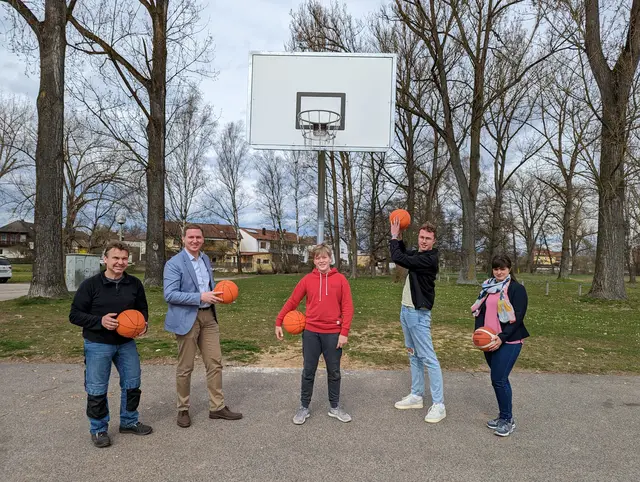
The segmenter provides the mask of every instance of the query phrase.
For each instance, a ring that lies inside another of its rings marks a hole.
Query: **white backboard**
[[[251,52],[250,57],[247,138],[251,146],[258,149],[300,150],[369,151],[387,151],[392,144],[394,128],[396,60],[395,54],[350,54],[321,52],[315,53]],[[328,119],[322,111],[339,113],[339,119],[327,127],[335,137],[331,145],[321,147],[306,145],[298,114],[309,111],[314,116],[319,116],[319,122],[324,122]]]

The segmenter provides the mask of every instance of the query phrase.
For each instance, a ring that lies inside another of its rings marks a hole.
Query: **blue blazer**
[[[184,249],[172,258],[164,266],[164,298],[168,305],[168,309],[165,321],[165,330],[179,335],[183,335],[189,332],[195,322],[201,301],[198,280],[192,264],[187,253]],[[210,277],[210,285],[212,289],[215,285],[212,273],[210,260],[204,253],[200,253]],[[212,304],[212,308],[215,318],[215,308]]]

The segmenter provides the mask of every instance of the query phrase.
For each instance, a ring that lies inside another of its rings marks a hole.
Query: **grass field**
[[[27,283],[31,282],[32,276],[32,264],[12,264],[12,278],[7,282],[12,283]]]
[[[583,283],[583,294],[588,292],[590,279],[583,277],[560,283],[550,277],[526,275],[522,277],[529,295],[529,309],[525,322],[532,335],[526,342],[518,363],[518,369],[572,373],[640,373],[640,286],[627,285],[629,300],[625,302],[596,302],[578,294],[578,286]],[[282,344],[273,335],[274,318],[301,275],[265,275],[235,280],[241,290],[237,303],[218,307],[221,326],[221,343],[226,362],[233,364],[256,364],[266,366],[300,366],[300,337],[288,336]],[[70,300],[21,299],[0,302],[0,359],[36,361],[82,361],[82,330],[68,322]],[[399,319],[399,307],[402,285],[387,277],[355,279],[351,283],[356,311],[343,366],[391,369],[407,367],[407,361]],[[445,275],[438,284],[432,324],[434,344],[444,369],[474,370],[484,366],[483,354],[471,347],[470,338],[474,322],[468,310],[477,295],[477,288],[455,285],[453,275],[447,283]],[[147,293],[150,306],[150,331],[137,342],[142,359],[148,362],[174,362],[176,354],[176,344],[173,336],[162,329],[166,307],[160,289],[149,289]],[[544,294],[549,280],[549,295]]]

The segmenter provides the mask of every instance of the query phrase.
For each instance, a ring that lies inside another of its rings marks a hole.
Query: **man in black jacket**
[[[390,249],[392,261],[399,266],[406,268],[408,272],[403,291],[400,317],[411,368],[411,392],[401,400],[395,403],[396,409],[422,409],[425,388],[424,367],[428,369],[432,404],[425,418],[425,422],[436,423],[447,417],[444,404],[442,372],[433,346],[431,332],[431,312],[435,296],[435,279],[438,272],[438,251],[434,247],[436,227],[430,223],[423,224],[419,230],[418,251],[406,249],[401,238],[399,219],[395,219],[391,225],[391,234]]]
[[[138,435],[147,435],[152,432],[152,428],[139,422],[137,409],[140,401],[141,368],[135,340],[117,334],[117,315],[128,308],[140,311],[148,322],[148,306],[143,285],[138,279],[124,272],[128,265],[128,246],[118,242],[112,242],[105,248],[104,259],[107,270],[84,281],[76,292],[69,316],[71,323],[83,327],[85,366],[85,387],[87,394],[87,415],[90,421],[90,431],[92,440],[95,446],[101,448],[112,445],[108,433],[109,413],[107,395],[112,362],[120,375],[121,394],[120,417],[120,433],[132,433]]]

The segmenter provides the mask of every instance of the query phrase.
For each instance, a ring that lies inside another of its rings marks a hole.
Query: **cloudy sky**
[[[282,51],[289,38],[290,13],[292,9],[297,10],[300,3],[281,0],[210,0],[201,2],[207,4],[203,13],[203,20],[208,20],[209,30],[214,37],[215,49],[214,67],[219,73],[217,79],[204,81],[201,87],[207,101],[213,105],[222,122],[241,120],[246,121],[246,115],[248,84],[248,60],[250,51]],[[37,73],[28,65],[24,57],[11,53],[6,46],[6,23],[0,22],[0,92],[23,95],[35,103],[38,87]],[[363,17],[377,10],[384,2],[380,0],[349,0],[348,5],[349,12],[355,17]],[[10,215],[0,208],[0,225],[5,223]],[[8,7],[4,6],[0,8],[0,19],[5,17],[3,9]],[[330,0],[320,0],[323,4],[330,5]]]

